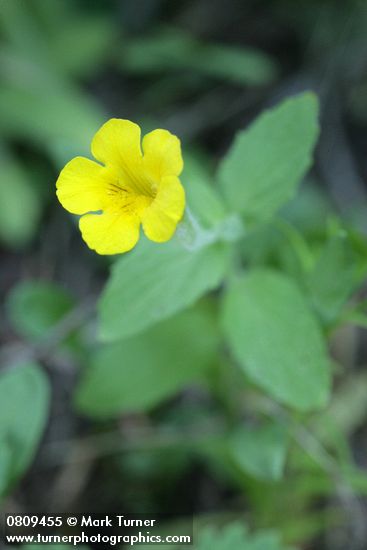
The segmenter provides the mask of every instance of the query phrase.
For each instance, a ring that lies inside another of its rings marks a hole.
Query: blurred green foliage
[[[29,466],[39,443],[47,419],[49,403],[49,392],[48,381],[40,367],[34,363],[26,365],[18,365],[16,369],[1,374],[0,385],[1,398],[0,403],[0,430],[1,452],[0,487],[2,496],[9,490]]]
[[[229,445],[233,458],[241,469],[260,479],[269,480],[277,480],[281,478],[283,474],[288,445],[286,429],[280,423],[274,422],[270,422],[262,426],[258,426],[250,428],[242,426],[237,428],[231,437]]]
[[[180,29],[159,29],[154,35],[132,40],[126,45],[121,64],[122,68],[141,73],[149,72],[193,70],[200,74],[226,80],[245,85],[255,85],[266,84],[275,79],[277,72],[275,64],[270,58],[263,53],[250,48],[237,48],[207,43],[203,41],[195,40],[191,35],[180,30]]]
[[[7,304],[7,309],[9,318],[14,328],[19,335],[28,340],[38,340],[44,337],[44,334],[60,321],[75,305],[74,301],[68,293],[63,289],[54,284],[37,281],[26,281],[13,288],[12,292],[8,295]]]
[[[236,547],[240,550],[286,550],[275,533],[267,532],[259,533],[255,535],[248,533],[244,526],[239,523],[234,523],[219,532],[209,527],[200,534],[197,548],[200,550],[229,550]]]
[[[76,398],[78,407],[84,412],[97,417],[113,416],[122,412],[134,412],[148,410],[189,384],[203,377],[217,359],[219,345],[219,331],[215,324],[212,309],[203,304],[156,325],[140,335],[130,337],[112,344],[103,346],[93,360],[81,382]],[[190,356],[190,363],[186,360]]]
[[[349,142],[365,150],[367,48],[365,42],[367,11],[357,2],[301,2],[297,8],[290,1],[229,3],[216,22],[216,9],[205,1],[177,4],[146,0],[138,11],[133,2],[65,2],[61,0],[2,0],[0,8],[0,226],[1,258],[0,291],[3,302],[0,362],[0,497],[5,511],[11,499],[27,511],[47,505],[51,496],[56,507],[88,509],[92,512],[120,509],[136,512],[176,510],[174,521],[194,511],[197,549],[286,550],[288,542],[304,549],[339,529],[359,531],[367,489],[364,437],[367,414],[366,352],[358,327],[367,327],[364,293],[367,268],[366,211],[365,191],[350,159]],[[182,176],[189,209],[172,242],[160,245],[142,240],[134,251],[120,258],[102,259],[86,251],[72,220],[55,204],[54,185],[58,170],[75,155],[89,155],[89,144],[97,128],[110,116],[135,119],[144,127],[166,126],[182,137],[185,166]],[[72,474],[80,481],[75,490],[56,481]],[[338,121],[347,112],[350,137]],[[45,484],[38,481],[44,467],[48,473]],[[278,37],[290,34],[290,47]]]

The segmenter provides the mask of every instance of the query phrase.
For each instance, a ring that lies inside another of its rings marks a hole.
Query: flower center
[[[149,184],[150,182],[135,178],[133,180],[129,179],[128,183],[118,181],[115,183],[110,183],[108,187],[108,195],[111,197],[113,209],[119,212],[123,212],[127,215],[137,215],[140,217],[143,211],[151,204],[155,197],[157,190],[153,187],[157,187]]]

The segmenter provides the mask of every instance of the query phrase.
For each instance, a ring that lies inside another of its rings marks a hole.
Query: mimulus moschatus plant
[[[99,129],[92,140],[91,151],[98,163],[83,157],[75,157],[62,170],[57,181],[57,196],[64,208],[74,214],[81,215],[79,225],[83,238],[89,247],[100,254],[117,254],[129,251],[135,246],[139,239],[141,224],[146,236],[151,240],[157,242],[167,242],[173,235],[185,209],[185,193],[179,178],[183,168],[180,140],[166,130],[158,129],[146,134],[141,143],[141,134],[140,127],[131,121],[119,119],[111,119]]]

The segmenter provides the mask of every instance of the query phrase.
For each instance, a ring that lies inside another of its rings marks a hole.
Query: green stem
[[[239,216],[235,214],[229,216],[213,227],[209,229],[203,228],[191,209],[187,206],[184,217],[177,229],[177,236],[181,244],[188,250],[194,251],[217,241],[234,242],[238,240],[243,236],[245,232],[243,223]]]

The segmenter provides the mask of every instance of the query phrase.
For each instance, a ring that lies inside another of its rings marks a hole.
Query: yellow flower
[[[78,222],[83,238],[89,247],[100,254],[114,254],[126,252],[135,246],[139,238],[141,223],[147,237],[156,242],[164,242],[172,237],[178,223],[182,218],[185,206],[185,192],[178,177],[183,169],[183,163],[179,139],[166,130],[158,129],[149,133],[143,138],[141,147],[141,132],[139,126],[131,121],[119,119],[111,119],[98,130],[93,139],[91,147],[92,154],[101,164],[83,157],[75,157],[61,171],[56,185],[58,198],[65,209],[74,214],[83,215]]]

